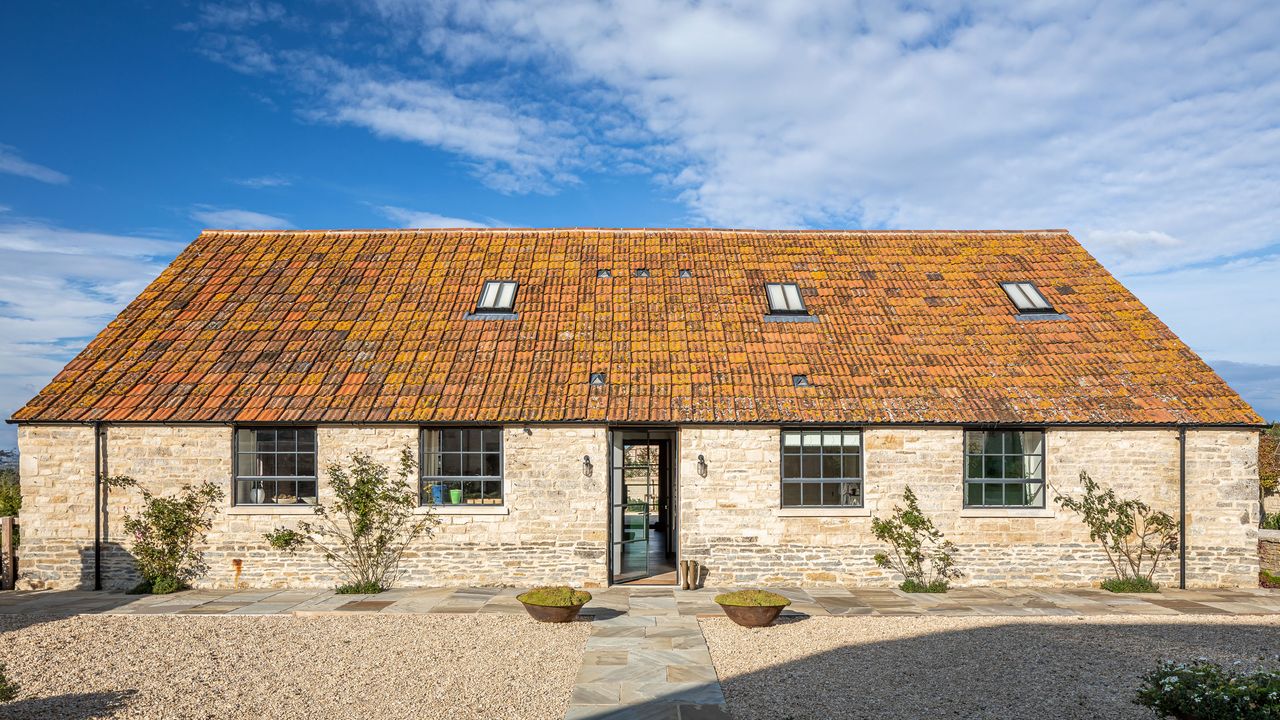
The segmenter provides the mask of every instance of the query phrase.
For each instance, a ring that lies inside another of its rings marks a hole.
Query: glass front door
[[[655,571],[651,567],[652,541],[665,540],[661,537],[651,537],[651,530],[660,515],[659,504],[662,500],[663,445],[660,441],[631,433],[616,431],[612,433],[611,472],[611,537],[612,581],[616,583],[648,577]]]

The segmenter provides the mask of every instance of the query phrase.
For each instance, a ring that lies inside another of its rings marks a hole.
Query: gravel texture
[[[562,719],[588,635],[588,623],[545,625],[519,615],[485,615],[376,615],[296,617],[84,616],[52,620],[22,616],[0,616],[0,658],[22,690],[18,700],[0,707],[1,718],[302,718],[320,720],[339,718]]]
[[[1275,662],[1280,648],[1280,617],[1167,616],[982,618],[981,617],[872,617],[787,619],[772,627],[750,631],[718,617],[701,623],[734,720],[950,718],[1154,720],[1154,713],[1131,703],[1139,677],[1162,659],[1188,660],[1204,656],[1220,661]]]

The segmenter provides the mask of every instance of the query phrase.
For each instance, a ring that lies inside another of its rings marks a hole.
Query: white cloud
[[[253,189],[259,189],[283,187],[291,186],[293,181],[287,177],[279,175],[265,175],[254,177],[235,179],[231,181],[239,185]]]
[[[84,232],[18,218],[0,224],[0,413],[8,417],[43,387],[67,362],[161,271],[168,260],[179,252],[184,244],[157,238]],[[13,426],[0,426],[0,446],[13,446]]]
[[[414,210],[392,206],[377,206],[377,210],[384,215],[405,228],[479,228],[490,227],[487,223],[460,218],[445,216],[431,212]]]
[[[222,209],[204,205],[194,207],[190,214],[192,218],[212,228],[225,229],[289,229],[294,226],[286,219],[272,215],[241,209]]]
[[[0,144],[0,172],[25,177],[49,184],[67,184],[71,179],[63,173],[44,166],[23,159],[12,146]]]

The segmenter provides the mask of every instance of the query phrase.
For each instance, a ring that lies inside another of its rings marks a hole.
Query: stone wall
[[[1280,530],[1259,530],[1258,551],[1260,570],[1265,570],[1270,573],[1280,576]]]
[[[845,512],[779,510],[779,434],[777,428],[683,427],[679,440],[679,529],[681,557],[703,562],[714,585],[894,584],[895,579],[871,561],[880,546],[870,533],[872,514],[887,515],[908,483],[937,524],[960,548],[961,585],[1090,585],[1109,574],[1106,562],[1077,517],[1054,507],[1030,511],[962,510],[963,432],[957,428],[872,428],[864,433],[866,508]],[[533,426],[504,428],[505,507],[440,509],[435,537],[416,544],[405,556],[406,586],[563,583],[596,586],[606,583],[608,437],[605,427]],[[23,426],[19,428],[23,481],[21,580],[24,587],[89,587],[92,581],[94,432],[87,426]],[[1190,586],[1253,586],[1258,572],[1257,487],[1254,432],[1198,430],[1187,432],[1188,580]],[[1079,472],[1175,515],[1178,508],[1178,437],[1173,430],[1053,429],[1046,433],[1047,494],[1080,494]],[[130,475],[158,494],[210,479],[231,490],[231,428],[206,426],[115,426],[107,428],[109,473]],[[323,587],[335,584],[335,573],[316,555],[288,556],[266,547],[262,534],[308,516],[273,508],[231,507],[229,498],[214,522],[206,557],[211,571],[199,584],[226,588],[235,582],[231,560],[243,561],[240,584],[251,587]],[[416,427],[327,427],[317,430],[320,466],[361,451],[394,466],[401,448],[417,449]],[[108,499],[108,540],[104,547],[104,577],[109,588],[135,582],[121,512],[138,507],[138,492],[113,490]],[[1157,580],[1176,583],[1177,556],[1169,559]],[[583,455],[593,458],[593,475],[583,476]],[[698,475],[698,455],[707,458],[707,478]],[[331,491],[321,478],[322,502]]]
[[[1087,470],[1096,481],[1178,516],[1178,436],[1174,430],[1054,429],[1046,433],[1046,476],[1050,501],[1044,510],[962,510],[963,432],[960,428],[875,428],[864,431],[866,502],[864,510],[807,511],[779,510],[779,430],[722,426],[681,431],[680,544],[683,558],[701,561],[709,570],[708,584],[771,585],[843,583],[882,585],[895,581],[871,559],[882,547],[871,533],[871,515],[888,515],[908,484],[939,528],[959,546],[958,563],[966,574],[957,585],[1051,585],[1088,586],[1109,575],[1109,565],[1076,516],[1053,505],[1054,494],[1081,495],[1080,470]],[[1253,586],[1256,582],[1257,478],[1246,457],[1257,433],[1242,431],[1194,431],[1188,432],[1189,586]],[[1156,580],[1169,585],[1177,582],[1177,556],[1166,561]],[[697,474],[697,456],[704,455],[709,469],[705,479]]]
[[[404,556],[405,584],[415,586],[571,583],[591,587],[606,584],[606,434],[603,428],[540,427],[504,429],[506,506],[459,511],[449,507],[433,514],[439,521],[432,538],[416,543]],[[20,437],[24,466],[23,556],[22,569],[24,587],[91,587],[93,454],[92,429],[26,425]],[[205,555],[210,570],[198,585],[229,588],[235,582],[232,559],[242,560],[241,585],[251,587],[327,587],[335,585],[335,572],[314,552],[288,556],[265,545],[262,534],[311,516],[307,507],[287,514],[275,507],[231,507],[229,496],[213,525]],[[231,490],[231,429],[223,426],[114,426],[107,429],[110,474],[131,476],[155,493],[162,494],[210,479]],[[359,450],[395,468],[401,448],[418,448],[416,427],[320,427],[317,432],[317,461],[322,468]],[[137,581],[121,526],[123,513],[138,508],[138,491],[111,490],[108,501],[108,540],[104,547],[104,584],[110,588],[128,587]],[[597,461],[592,477],[584,477],[582,457],[587,454]],[[319,490],[322,503],[333,495],[322,477]]]

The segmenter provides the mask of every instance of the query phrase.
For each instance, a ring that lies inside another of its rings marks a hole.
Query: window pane
[[[300,476],[312,477],[316,476],[315,459],[314,454],[301,454],[297,456],[297,474]]]
[[[237,475],[244,476],[257,475],[257,470],[255,456],[250,453],[242,453],[238,454],[237,470],[236,471]]]
[[[315,448],[315,439],[316,431],[313,429],[297,429],[297,447],[300,452],[314,452]]]
[[[1003,452],[1002,445],[1002,439],[1005,433],[996,431],[991,431],[986,433],[985,444],[983,451],[988,454],[1000,454]]]
[[[1005,447],[1004,452],[1008,454],[1019,454],[1023,452],[1023,433],[1019,432],[1010,432],[1005,434]]]
[[[984,499],[983,504],[989,506],[999,506],[1003,505],[1003,493],[1004,485],[996,483],[986,483],[984,486]]]
[[[844,504],[841,499],[841,483],[824,483],[822,486],[822,505],[827,506],[832,506]]]
[[[850,505],[860,505],[862,501],[861,494],[861,483],[841,483],[841,495],[843,504]]]
[[[823,477],[827,479],[839,479],[842,475],[842,465],[840,455],[828,454],[822,457],[822,467]]]
[[[966,434],[966,452],[970,454],[981,454],[983,450],[986,437],[985,431],[968,431]]]
[[[487,452],[500,452],[501,448],[501,430],[497,429],[485,429],[483,432],[483,449]]]
[[[517,286],[515,282],[505,282],[501,284],[497,302],[497,307],[501,309],[512,309],[515,291]]]
[[[276,432],[276,452],[295,452],[296,448],[296,429],[281,429]]]
[[[799,291],[797,286],[793,284],[784,284],[783,289],[786,298],[787,310],[796,311],[803,309],[803,305]]]
[[[1004,457],[1004,478],[1020,478],[1024,477],[1023,472],[1023,457],[1019,455],[1013,455]]]
[[[1042,452],[1043,440],[1043,433],[1039,431],[1029,431],[1020,433],[1023,448],[1022,452],[1029,454],[1039,454]]]
[[[802,489],[803,504],[816,506],[821,505],[821,493],[822,483],[802,483]]]
[[[462,475],[470,477],[475,477],[483,475],[483,458],[482,454],[476,453],[467,453],[462,456],[463,460],[463,470]]]
[[[792,431],[782,432],[782,440],[784,448],[784,451],[789,448],[794,448],[798,449],[801,443],[801,437],[800,433]]]
[[[861,442],[861,434],[858,432],[845,432],[843,435],[843,443],[846,452],[854,451],[860,448]]]
[[[1034,456],[1026,456],[1024,463],[1024,473],[1023,477],[1028,478],[1043,479],[1043,467],[1042,458],[1038,455]]]
[[[482,431],[478,429],[468,429],[461,431],[463,437],[462,450],[465,452],[480,452],[483,448],[482,435]]]
[[[820,446],[822,434],[819,432],[807,432],[803,434],[803,444],[806,449],[816,448]]]
[[[782,478],[797,478],[801,477],[801,459],[799,455],[788,454],[783,456],[782,465]]]
[[[275,455],[271,454],[262,454],[258,456],[257,469],[257,475],[266,476],[273,476],[277,474],[275,460]]]
[[[316,481],[299,481],[297,484],[297,491],[301,501],[314,504],[316,501]]]
[[[970,483],[966,485],[967,494],[966,503],[971,506],[981,506],[983,501],[983,485],[980,483]]]
[[[497,300],[499,288],[498,283],[492,282],[486,282],[483,287],[481,295],[478,302],[478,307],[486,309],[493,308]]]
[[[824,432],[822,443],[823,447],[836,451],[842,446],[842,435],[838,432]]]
[[[967,458],[966,478],[981,478],[983,471],[983,457],[980,455],[972,455]]]
[[[802,477],[807,478],[821,478],[821,457],[817,455],[804,455],[802,458]]]
[[[802,501],[801,492],[802,485],[798,483],[784,483],[782,490],[782,501],[784,506],[791,506],[800,505]]]
[[[1002,456],[984,456],[984,470],[981,477],[988,479],[998,479],[1003,477],[1003,471]]]
[[[1025,504],[1025,486],[1021,484],[1009,484],[1005,486],[1005,504],[1013,506],[1020,506]]]
[[[786,300],[780,285],[770,283],[767,287],[768,302],[771,310],[778,311],[786,310]]]
[[[463,496],[464,502],[473,502],[481,498],[482,494],[482,483],[478,481],[469,481],[463,482]]]
[[[501,476],[501,461],[499,453],[485,453],[483,456],[484,461],[483,474],[488,477],[497,477]]]
[[[441,449],[446,452],[454,452],[461,451],[462,435],[462,431],[453,429],[439,430],[441,438]]]
[[[236,443],[238,447],[238,451],[243,453],[252,452],[255,448],[254,444],[255,442],[253,430],[249,428],[238,428],[236,432]]]
[[[283,476],[293,476],[297,474],[296,469],[296,464],[295,455],[291,454],[282,454],[276,456],[276,474]]]
[[[440,456],[441,470],[441,475],[446,477],[453,476],[458,476],[462,474],[462,458],[461,454],[455,453],[445,453]]]
[[[857,478],[861,477],[860,460],[860,455],[845,455],[842,459],[843,468],[842,473],[842,478]]]
[[[1044,483],[1030,483],[1025,485],[1027,497],[1027,505],[1037,507],[1042,507],[1044,503],[1043,493],[1044,489]]]

